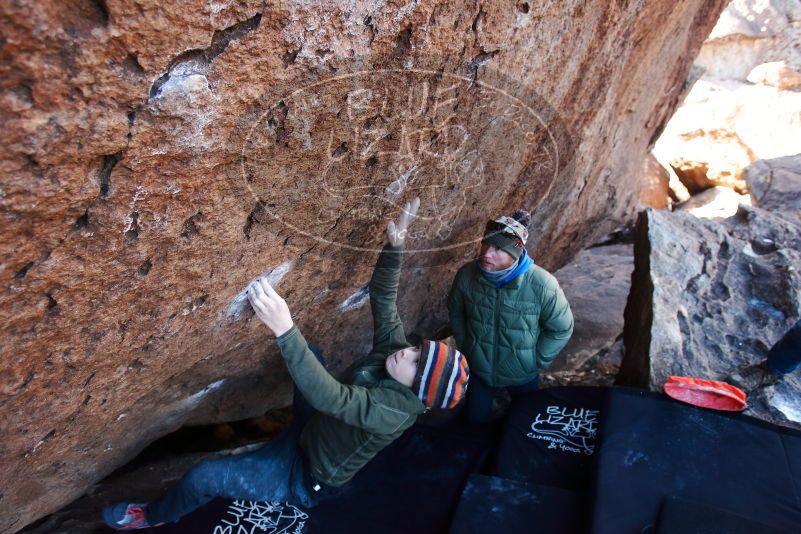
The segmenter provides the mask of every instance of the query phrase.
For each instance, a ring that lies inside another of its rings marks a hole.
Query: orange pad
[[[687,377],[675,376],[669,376],[664,386],[664,390],[667,395],[677,400],[700,407],[726,411],[741,411],[748,407],[745,392],[738,388],[724,382]]]

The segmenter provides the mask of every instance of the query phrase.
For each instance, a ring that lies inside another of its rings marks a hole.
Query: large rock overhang
[[[335,367],[343,365],[369,348],[370,324],[364,289],[386,221],[399,201],[419,189],[425,203],[418,235],[409,245],[429,251],[409,255],[399,304],[410,331],[429,331],[445,321],[444,296],[455,268],[471,257],[485,218],[524,207],[533,211],[531,254],[545,268],[554,269],[635,212],[643,157],[684,92],[692,60],[726,2],[697,0],[678,5],[657,1],[464,6],[460,3],[314,4],[210,3],[199,0],[179,5],[158,2],[6,3],[0,10],[3,64],[0,274],[3,319],[0,401],[2,408],[0,531],[13,531],[74,498],[156,438],[182,425],[246,417],[287,402],[291,383],[265,329],[250,317],[239,293],[255,275],[265,274],[278,284],[305,335],[322,345]],[[421,117],[399,116],[381,150],[400,156],[371,158],[347,127],[351,118],[363,134],[383,125],[359,114],[372,104],[345,90],[347,81],[355,90],[389,88],[396,106],[427,102]],[[402,157],[403,125],[424,126],[436,134]],[[462,126],[439,129],[448,87],[459,96],[450,104]],[[325,88],[319,104],[292,99],[314,84]],[[353,190],[365,185],[377,201],[364,211]],[[337,118],[332,97],[351,98],[343,106]],[[500,114],[496,122],[481,113]]]

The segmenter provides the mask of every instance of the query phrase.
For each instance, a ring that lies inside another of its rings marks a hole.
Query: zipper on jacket
[[[493,382],[492,387],[497,387],[497,360],[499,337],[499,315],[500,293],[500,288],[496,287],[495,290],[495,306],[494,331],[492,363],[492,372]]]

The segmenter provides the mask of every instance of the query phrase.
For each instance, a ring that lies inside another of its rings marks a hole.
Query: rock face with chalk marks
[[[370,343],[370,309],[362,294],[382,242],[386,222],[414,194],[423,198],[420,220],[413,227],[399,305],[410,331],[429,332],[445,321],[444,296],[456,267],[474,255],[484,220],[523,206],[533,213],[531,253],[543,267],[553,270],[632,215],[640,195],[641,160],[682,96],[691,61],[726,1],[691,0],[678,6],[658,0],[496,4],[444,2],[263,3],[255,0],[163,2],[25,0],[0,6],[1,134],[0,212],[1,356],[0,532],[12,532],[73,499],[160,436],[184,425],[249,417],[288,402],[291,382],[269,335],[242,303],[241,292],[256,275],[272,276],[305,335],[322,346],[335,369],[362,355]]]

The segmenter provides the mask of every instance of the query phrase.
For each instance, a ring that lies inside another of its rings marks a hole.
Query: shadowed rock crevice
[[[24,279],[28,271],[34,264],[33,262],[27,262],[23,267],[16,271],[15,275],[14,275],[16,279],[20,279],[18,280]]]
[[[91,4],[95,7],[103,26],[108,26],[110,18],[109,11],[105,0],[90,0]]]
[[[634,269],[631,276],[631,287],[624,313],[624,342],[626,353],[616,380],[617,385],[638,385],[647,384],[649,376],[651,335],[654,318],[653,311],[653,301],[654,283],[650,273],[651,243],[649,237],[647,212],[643,212],[639,215],[634,235]]]
[[[147,275],[150,271],[152,267],[152,263],[150,259],[146,259],[140,266],[137,270],[138,275],[143,277]]]
[[[248,19],[222,30],[214,32],[210,46],[204,49],[195,49],[186,51],[172,60],[166,72],[154,81],[149,91],[148,100],[158,97],[161,88],[169,79],[172,72],[182,70],[182,66],[190,70],[204,70],[218,56],[224,51],[231,41],[238,40],[258,28],[261,21],[262,14],[260,13]]]
[[[187,240],[191,240],[195,238],[200,232],[199,225],[203,218],[202,212],[198,212],[185,220],[182,226],[181,237]]]
[[[245,223],[242,229],[243,234],[246,240],[251,240],[251,235],[254,225],[261,224],[266,221],[267,214],[261,201],[257,201],[250,213],[249,213]]]
[[[145,71],[139,62],[137,56],[133,54],[128,54],[121,64],[122,67],[127,74],[135,80],[140,78],[145,75]]]
[[[76,221],[73,225],[73,230],[79,231],[85,228],[89,225],[89,210],[87,209]]]
[[[369,36],[367,46],[371,46],[375,38],[376,33],[372,18],[369,14],[364,18],[363,23]]]
[[[295,48],[297,49],[288,50],[282,57],[283,68],[286,68],[295,62],[298,55],[303,48]]]
[[[109,196],[111,189],[111,175],[113,170],[116,165],[122,158],[122,152],[116,152],[118,153],[103,156],[101,162],[100,170],[98,175],[99,191],[99,195],[102,200]],[[133,118],[129,116],[129,126],[133,123]]]
[[[412,26],[410,24],[398,34],[394,41],[394,49],[393,53],[396,58],[401,58],[407,55],[411,48],[412,30]]]
[[[124,232],[124,236],[127,243],[132,243],[138,239],[140,230],[139,221],[139,212],[132,212],[129,216],[129,224]]]

